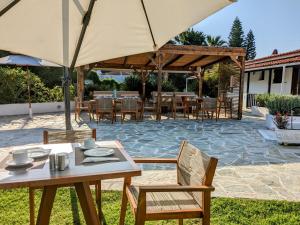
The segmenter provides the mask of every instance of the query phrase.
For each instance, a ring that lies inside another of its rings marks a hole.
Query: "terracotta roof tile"
[[[300,49],[298,50],[296,50],[284,53],[273,55],[265,57],[252,60],[246,61],[245,68],[246,66],[246,70],[250,70],[258,68],[274,66],[279,65],[295,63],[300,63]]]

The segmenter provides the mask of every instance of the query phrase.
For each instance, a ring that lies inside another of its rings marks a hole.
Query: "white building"
[[[278,54],[276,49],[274,50],[272,55],[270,56],[247,61],[245,65],[244,88],[244,92],[246,99],[246,104],[248,107],[255,104],[255,94],[268,93],[285,94],[300,95],[300,50],[291,51],[286,53]]]

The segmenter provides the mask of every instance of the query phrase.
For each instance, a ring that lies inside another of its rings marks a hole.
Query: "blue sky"
[[[214,35],[221,35],[224,40],[227,40],[234,19],[237,15],[242,22],[245,34],[251,29],[253,30],[256,40],[257,57],[267,56],[272,53],[273,49],[277,48],[279,52],[283,52],[298,49],[300,49],[300,0],[239,0],[239,1],[223,9],[205,20],[194,26],[195,30],[203,31],[204,33]]]

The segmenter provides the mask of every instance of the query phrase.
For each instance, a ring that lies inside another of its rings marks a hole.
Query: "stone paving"
[[[214,182],[216,189],[213,196],[238,197],[264,199],[275,199],[295,201],[300,201],[300,147],[294,146],[282,146],[273,141],[265,141],[259,133],[257,129],[264,129],[264,120],[258,118],[246,116],[241,121],[233,120],[221,120],[217,122],[210,120],[201,121],[181,119],[176,120],[168,119],[158,122],[151,120],[147,120],[143,122],[135,122],[127,121],[122,124],[118,122],[112,125],[109,121],[100,122],[98,126],[94,121],[90,122],[84,114],[80,122],[71,121],[75,129],[97,128],[97,140],[120,140],[130,155],[136,157],[176,157],[180,141],[187,140],[208,154],[218,158],[219,162]],[[64,114],[42,114],[35,115],[33,120],[29,120],[26,116],[0,117],[0,151],[8,151],[12,146],[42,143],[42,130],[47,129],[64,129]],[[141,165],[144,170],[142,177],[134,179],[134,183],[141,184],[165,183],[170,184],[176,182],[176,173],[174,167],[166,165]],[[104,189],[120,189],[122,185],[122,180],[104,181]]]

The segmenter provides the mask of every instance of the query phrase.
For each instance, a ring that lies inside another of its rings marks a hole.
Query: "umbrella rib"
[[[0,11],[0,18],[2,16],[13,7],[19,2],[20,2],[20,0],[16,0],[12,2],[5,7]]]
[[[86,31],[87,27],[89,24],[92,11],[96,0],[91,0],[89,5],[88,9],[83,18],[83,25],[80,34],[75,51],[72,62],[70,68],[73,69],[76,63],[82,44]]]
[[[147,22],[150,32],[151,36],[154,46],[155,49],[157,45],[158,44],[156,44],[154,36],[152,30],[150,22],[148,16],[144,3],[144,1],[142,0],[141,1],[143,9]]]

